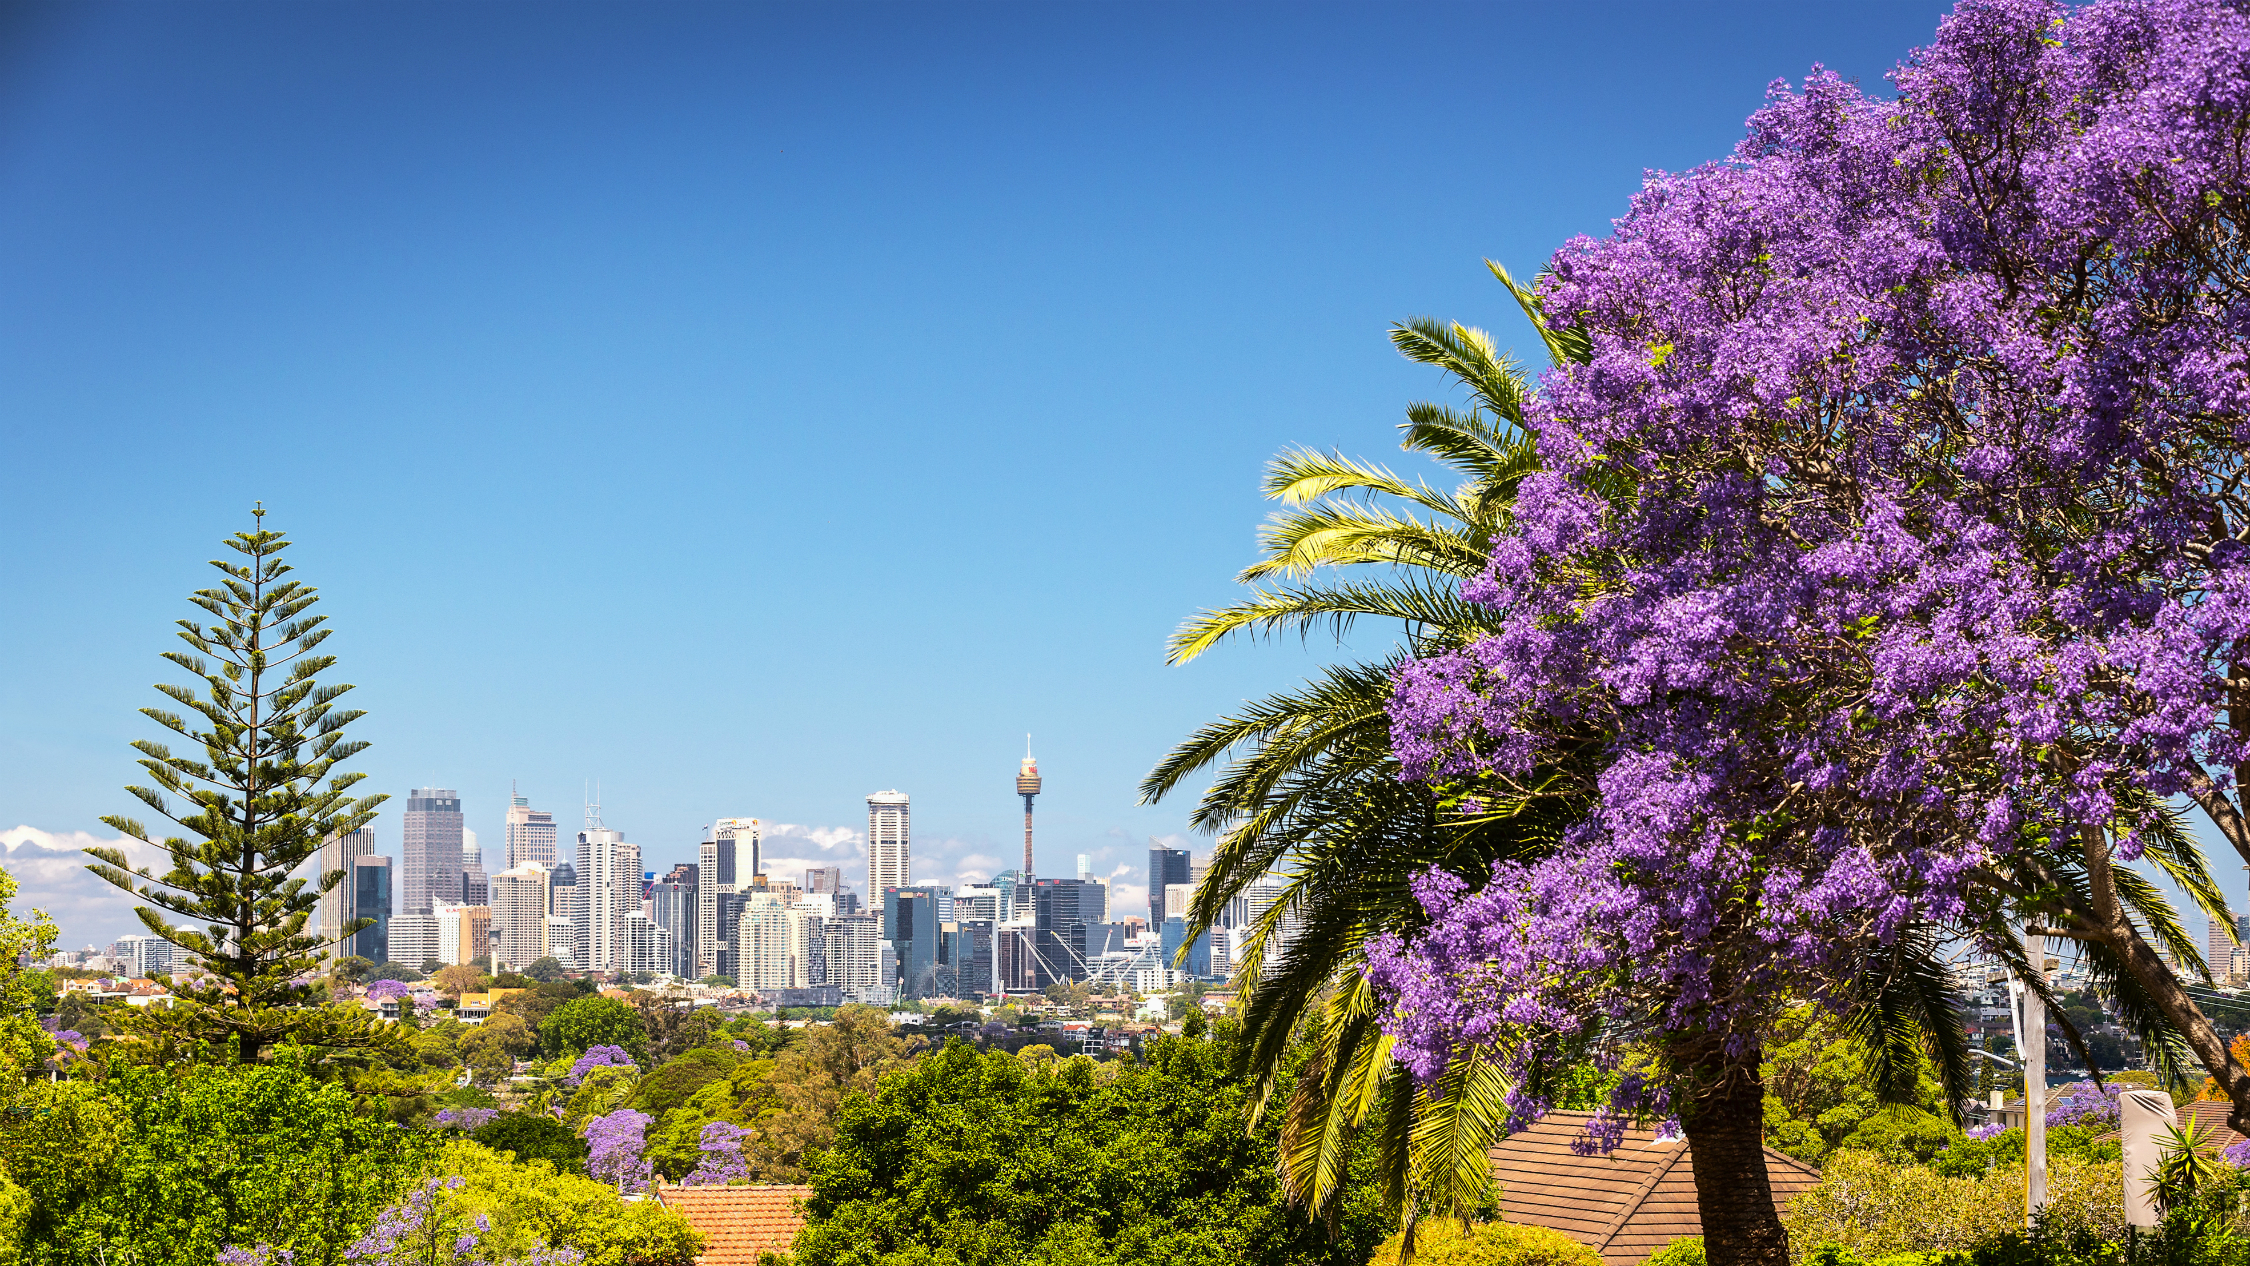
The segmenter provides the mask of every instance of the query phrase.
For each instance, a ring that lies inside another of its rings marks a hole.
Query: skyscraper
[[[723,970],[722,960],[732,963],[736,918],[723,899],[749,890],[762,864],[762,823],[756,818],[721,818],[706,829],[699,853],[694,975],[731,974]]]
[[[577,886],[585,906],[582,942],[585,948],[584,967],[590,971],[627,971],[632,948],[627,939],[626,919],[641,912],[643,874],[638,846],[624,841],[622,834],[603,825],[598,805],[588,805],[586,828],[578,835],[580,863]]]
[[[462,835],[462,900],[468,904],[489,904],[489,874],[484,865],[480,846],[475,832],[463,826]]]
[[[494,935],[494,970],[519,970],[549,954],[547,917],[550,906],[550,874],[545,866],[528,861],[492,876],[491,924]]]
[[[804,871],[803,884],[804,892],[808,895],[836,894],[842,891],[842,867],[809,867]]]
[[[690,980],[700,976],[696,960],[700,921],[699,865],[677,862],[671,872],[653,886],[651,902],[653,920],[671,935],[672,960],[664,971]]]
[[[399,895],[402,914],[430,914],[433,900],[460,901],[463,865],[462,810],[456,790],[420,787],[410,792],[403,822],[403,890]]]
[[[868,902],[871,910],[880,910],[885,889],[909,885],[911,871],[909,797],[904,793],[891,789],[867,796],[868,816]]]
[[[389,940],[389,921],[393,911],[393,874],[390,857],[378,855],[357,857],[345,883],[353,889],[349,917],[374,919],[373,924],[355,935],[337,953],[355,955],[377,964],[394,961]]]
[[[530,861],[551,868],[557,860],[557,830],[553,813],[530,809],[527,798],[512,794],[506,821],[506,864],[510,870]]]
[[[1186,850],[1168,848],[1152,838],[1149,856],[1148,885],[1150,920],[1151,930],[1161,929],[1168,912],[1166,902],[1167,885],[1191,883],[1191,854]]]
[[[352,832],[330,836],[323,842],[318,859],[318,878],[324,878],[330,872],[342,870],[343,877],[339,884],[320,895],[318,932],[325,939],[334,941],[341,937],[344,928],[360,916],[356,909],[356,864],[359,858],[374,855],[375,835],[371,827]],[[341,946],[333,946],[326,952],[333,956],[348,955],[352,950]]]

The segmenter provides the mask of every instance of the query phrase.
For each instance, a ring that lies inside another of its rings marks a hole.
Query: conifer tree
[[[137,1019],[134,1029],[161,1042],[200,1041],[232,1046],[246,1063],[282,1040],[352,1046],[371,1044],[368,1026],[355,1015],[304,1007],[306,981],[320,968],[320,952],[372,921],[308,934],[308,916],[322,894],[344,880],[339,870],[310,881],[293,876],[329,838],[366,826],[385,797],[351,794],[364,774],[339,768],[368,744],[344,738],[345,728],[364,713],[335,706],[351,686],[320,681],[336,657],[315,652],[331,631],[312,610],[318,591],[289,577],[284,534],[264,529],[262,502],[253,529],[223,541],[240,559],[212,561],[225,579],[191,597],[216,623],[178,622],[187,648],[162,657],[203,681],[203,690],[171,684],[155,687],[186,711],[145,708],[142,712],[201,751],[177,755],[163,741],[134,742],[152,785],[126,789],[185,833],[158,839],[132,817],[105,816],[107,826],[168,854],[170,865],[161,875],[131,867],[121,848],[90,848],[93,873],[149,902],[135,911],[149,931],[187,952],[209,973],[202,984],[180,986],[174,1008]]]

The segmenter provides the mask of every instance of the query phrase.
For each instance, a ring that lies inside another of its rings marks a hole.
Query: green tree
[[[612,1188],[573,1173],[559,1172],[545,1160],[513,1161],[472,1140],[451,1141],[429,1170],[434,1175],[462,1177],[463,1185],[446,1193],[445,1203],[472,1218],[481,1214],[490,1228],[479,1237],[479,1257],[492,1261],[514,1260],[542,1249],[575,1249],[584,1256],[584,1266],[691,1266],[704,1244],[680,1216],[654,1201],[622,1202]]]
[[[366,826],[385,797],[350,794],[364,774],[341,769],[366,743],[345,738],[345,729],[363,713],[335,706],[351,686],[320,681],[336,658],[316,651],[329,634],[313,588],[287,577],[292,569],[280,558],[290,542],[264,527],[262,506],[253,529],[224,541],[240,561],[213,560],[224,579],[190,599],[217,623],[178,622],[186,649],[162,657],[203,682],[204,692],[176,684],[156,687],[188,714],[147,707],[142,713],[191,744],[195,754],[175,754],[167,744],[147,739],[133,743],[152,785],[127,787],[132,796],[185,832],[158,839],[136,819],[115,815],[101,819],[121,834],[166,853],[170,864],[161,875],[131,865],[122,848],[90,846],[91,871],[149,903],[135,912],[148,931],[180,947],[211,972],[206,984],[180,987],[173,1007],[142,1010],[133,1027],[162,1039],[232,1042],[246,1062],[288,1037],[347,1047],[377,1040],[378,1030],[355,1012],[297,1008],[296,980],[317,973],[322,950],[372,922],[361,920],[319,936],[306,933],[308,917],[321,895],[344,879],[340,870],[309,881],[291,876],[316,856],[323,840]]]
[[[18,916],[12,906],[19,887],[13,874],[0,868],[0,1076],[27,1072],[42,1063],[56,1048],[35,1017],[57,1005],[54,984],[48,972],[22,964],[43,960],[51,951],[57,931],[44,912],[34,910],[29,921]]]
[[[511,1153],[519,1162],[545,1161],[561,1172],[583,1174],[588,1145],[561,1122],[542,1114],[509,1111],[500,1115],[471,1133],[474,1142],[495,1151]]]
[[[833,1146],[813,1157],[807,1226],[795,1243],[795,1259],[806,1266],[890,1266],[935,1260],[978,1266],[1029,1261],[1311,1263],[1359,1266],[1392,1226],[1374,1186],[1373,1154],[1360,1147],[1332,1229],[1294,1216],[1282,1204],[1276,1172],[1278,1122],[1252,1128],[1249,1090],[1232,1074],[1227,1044],[1167,1038],[1153,1046],[1143,1066],[1109,1065],[1106,1078],[1092,1061],[1076,1057],[1042,1073],[1003,1053],[980,1054],[959,1039],[885,1078],[874,1094],[852,1094],[841,1107]]]
[[[535,981],[545,982],[563,980],[564,970],[558,959],[550,956],[537,959],[524,969],[524,975]]]
[[[141,1266],[206,1266],[227,1244],[268,1244],[290,1250],[303,1266],[333,1266],[381,1207],[393,1199],[430,1155],[432,1140],[361,1113],[347,1089],[309,1076],[296,1048],[287,1048],[270,1065],[191,1066],[177,1072],[124,1064],[104,1083],[34,1084],[0,1118],[0,1152],[12,1180],[31,1196],[23,1252],[33,1265],[130,1260]]]
[[[647,1033],[639,1013],[627,1003],[616,999],[592,996],[576,998],[556,1008],[538,1023],[542,1049],[551,1055],[578,1054],[598,1045],[615,1045],[627,1049],[638,1063],[647,1060]]]

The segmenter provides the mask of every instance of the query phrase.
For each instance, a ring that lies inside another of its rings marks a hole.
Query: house
[[[775,1185],[673,1186],[658,1180],[650,1190],[656,1201],[678,1214],[704,1237],[704,1249],[697,1259],[698,1266],[757,1266],[761,1253],[787,1253],[797,1232],[806,1224],[801,1203],[813,1193],[809,1186]]]
[[[1490,1154],[1506,1220],[1558,1230],[1597,1251],[1607,1266],[1632,1266],[1645,1260],[1676,1238],[1702,1234],[1687,1142],[1643,1127],[1625,1129],[1620,1146],[1606,1154],[1579,1155],[1571,1145],[1582,1138],[1593,1113],[1556,1110],[1492,1148]],[[1820,1181],[1818,1171],[1768,1147],[1765,1160],[1777,1209]]]

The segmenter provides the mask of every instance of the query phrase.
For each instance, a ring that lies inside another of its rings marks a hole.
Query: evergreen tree
[[[312,609],[318,591],[288,577],[283,534],[264,529],[261,503],[254,528],[224,541],[240,560],[213,560],[225,579],[190,598],[217,623],[178,622],[189,651],[169,651],[162,657],[205,682],[206,691],[164,684],[156,688],[187,711],[144,708],[143,713],[202,751],[177,755],[162,741],[134,742],[152,785],[126,789],[185,833],[158,840],[136,819],[112,815],[101,820],[123,835],[164,851],[171,865],[160,875],[131,866],[121,848],[91,848],[94,873],[150,903],[135,910],[147,930],[186,951],[210,974],[200,984],[181,986],[175,1007],[136,1019],[135,1032],[163,1043],[206,1041],[235,1047],[239,1060],[252,1061],[280,1040],[358,1047],[379,1041],[358,1014],[303,1008],[304,986],[320,969],[320,952],[372,921],[309,935],[306,921],[321,894],[343,881],[341,870],[308,881],[292,877],[328,838],[365,827],[385,797],[350,794],[364,774],[339,769],[367,745],[344,737],[345,728],[363,713],[335,706],[350,686],[320,681],[336,657],[315,653],[330,631]]]

